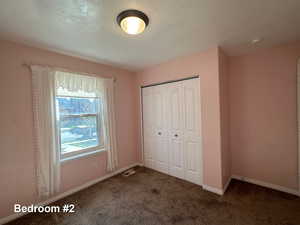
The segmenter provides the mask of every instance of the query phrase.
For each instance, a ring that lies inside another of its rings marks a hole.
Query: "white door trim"
[[[140,127],[141,131],[140,129],[141,141],[140,139],[141,143],[141,163],[144,165],[145,164],[144,159],[144,135],[143,114],[143,97],[142,88],[143,87],[139,88],[140,108]]]

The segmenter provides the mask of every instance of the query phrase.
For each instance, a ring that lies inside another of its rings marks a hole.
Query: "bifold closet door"
[[[153,99],[152,92],[153,92],[151,88],[144,88],[143,91],[143,99],[142,97],[143,105],[143,129],[144,143],[143,147],[144,151],[144,163],[146,167],[150,168],[155,169],[154,156],[155,143],[153,133],[153,123],[154,119],[153,106]]]
[[[168,119],[167,119],[169,134],[169,171],[170,175],[180,178],[184,179],[184,148],[183,121],[184,117],[183,112],[183,95],[182,82],[175,82],[167,85],[166,91],[168,96],[167,110],[168,114]]]
[[[157,86],[153,87],[143,88],[143,118],[144,140],[144,158],[145,166],[159,171],[164,173],[168,173],[169,164],[168,145],[168,134],[166,128],[166,106],[165,108],[166,100],[166,94],[162,86]]]
[[[167,125],[166,121],[167,117],[166,106],[167,96],[165,90],[163,86],[155,86],[150,88],[152,89],[153,103],[152,101],[153,113],[153,129],[154,143],[152,151],[154,152],[154,168],[159,171],[164,173],[168,173],[169,161],[168,144],[168,140]]]
[[[143,105],[143,118],[144,160],[145,166],[176,177],[198,184],[202,184],[202,158],[201,139],[200,90],[200,83],[199,79],[192,79],[183,81],[148,87],[142,89]]]
[[[191,80],[187,80],[182,82],[182,87],[183,91],[182,95],[183,97],[182,101],[183,107],[183,118],[184,150],[184,166],[185,170],[184,178],[189,181],[198,184],[202,185],[202,157],[201,134],[201,124],[200,95],[200,84],[199,79],[193,79]]]

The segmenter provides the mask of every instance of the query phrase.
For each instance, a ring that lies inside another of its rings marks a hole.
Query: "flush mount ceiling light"
[[[129,34],[134,35],[136,35],[142,33],[149,23],[149,19],[147,16],[147,15],[140,11],[132,9],[128,10],[126,10],[120,13],[117,18],[117,22],[122,29],[124,31]]]

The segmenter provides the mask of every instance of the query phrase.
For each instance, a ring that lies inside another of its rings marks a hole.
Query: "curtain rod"
[[[74,73],[82,75],[92,76],[96,76],[98,77],[100,76],[96,74],[83,72],[79,72],[63,68],[50,65],[46,65],[36,64],[28,63],[24,62],[26,63],[22,63],[22,66],[26,67],[30,70],[31,70],[31,66],[35,66],[33,65],[40,66],[54,68],[54,69],[64,72]],[[116,78],[112,77],[105,77],[101,76],[99,77],[105,78],[112,78],[115,83],[117,80]]]

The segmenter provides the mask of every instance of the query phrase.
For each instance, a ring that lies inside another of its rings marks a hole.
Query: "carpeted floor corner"
[[[272,190],[254,185],[233,180],[224,196],[220,196],[203,190],[200,186],[142,167],[137,167],[137,173],[127,178],[119,175],[99,183],[54,203],[53,205],[75,204],[75,213],[29,214],[7,224],[10,225],[128,225],[169,225],[173,224],[188,225],[300,225],[300,198],[295,196]]]

